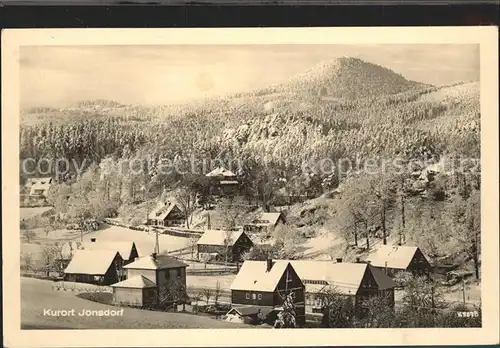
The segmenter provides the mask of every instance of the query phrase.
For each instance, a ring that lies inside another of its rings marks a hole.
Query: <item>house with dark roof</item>
[[[305,305],[304,300],[305,288],[300,278],[289,261],[279,261],[267,260],[265,261],[245,261],[239,271],[230,287],[231,293],[231,302],[232,310],[227,313],[233,315],[238,314],[242,317],[250,317],[259,315],[259,313],[266,316],[268,322],[272,324],[276,318],[278,313],[283,310],[283,306],[286,296],[293,292],[293,299],[295,306],[297,324],[302,327],[305,323]]]
[[[147,256],[138,258],[133,262],[124,266],[127,281],[113,284],[114,301],[118,303],[136,303],[144,305],[159,304],[163,304],[169,302],[174,293],[186,293],[186,268],[188,265],[172,257],[165,255],[158,255],[154,253]],[[152,298],[153,289],[152,284],[154,284],[154,297]]]
[[[401,246],[382,245],[378,249],[368,256],[367,260],[371,265],[382,269],[389,275],[394,276],[397,272],[406,271],[418,275],[426,275],[428,276],[432,268],[428,258],[424,254],[419,247],[413,246]]]
[[[255,219],[250,223],[244,225],[243,230],[248,233],[265,232],[271,232],[274,228],[280,224],[285,224],[286,220],[282,212],[262,212],[259,217]]]
[[[185,220],[185,216],[182,210],[177,203],[168,201],[158,206],[148,215],[147,222],[148,225],[159,226],[180,226],[184,224]]]
[[[102,285],[109,285],[117,282],[121,278],[123,263],[123,259],[117,251],[113,250],[76,250],[73,255],[73,257],[64,271],[64,279],[68,281],[81,282]]]
[[[394,289],[396,285],[392,279],[379,269],[366,263],[351,263],[343,262],[339,258],[336,262],[328,261],[306,260],[284,260],[292,265],[305,286],[306,298],[306,311],[310,313],[323,313],[322,294],[329,289],[343,295],[352,297],[355,307],[359,309],[366,300],[375,296],[382,296],[388,298],[391,305],[394,306]]]
[[[201,260],[211,259],[226,260],[226,255],[228,261],[240,261],[243,254],[251,249],[253,245],[252,240],[242,231],[206,230],[197,242],[197,246],[198,258]]]

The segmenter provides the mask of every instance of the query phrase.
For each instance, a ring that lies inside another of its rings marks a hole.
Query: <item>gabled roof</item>
[[[343,294],[356,294],[360,286],[368,264],[356,263],[334,263],[331,261],[296,260],[295,260],[290,261],[299,276],[302,280],[324,280],[328,282],[329,286],[334,286],[336,290]]]
[[[266,212],[261,214],[258,218],[251,223],[251,225],[260,226],[275,226],[277,223],[282,213],[278,212],[270,212],[268,213]]]
[[[419,248],[415,246],[398,246],[382,245],[381,247],[369,256],[367,260],[370,261],[372,266],[379,267],[385,267],[395,269],[405,270],[409,265],[415,254]]]
[[[118,251],[124,260],[130,260],[132,250],[135,245],[134,241],[97,241],[95,242],[87,242],[82,245],[85,250],[111,250]]]
[[[370,265],[369,267],[376,282],[380,290],[390,289],[395,287],[396,286],[395,282],[380,269],[381,268],[374,267]]]
[[[107,271],[118,253],[117,251],[109,250],[77,250],[64,272],[68,274],[79,274],[100,275],[104,275]]]
[[[240,238],[243,233],[241,230],[237,231],[212,230],[206,230],[201,237],[197,242],[198,245],[217,245],[219,246],[232,245]],[[229,238],[229,239],[226,245],[226,239]]]
[[[307,292],[319,291],[323,288],[326,288],[324,284],[307,284],[307,281],[325,281],[329,284],[327,286],[332,286],[341,293],[346,294],[354,294],[358,291],[367,268],[370,269],[379,289],[383,289],[394,288],[395,284],[392,279],[378,269],[365,263],[350,263],[346,262],[336,263],[329,261],[305,260],[282,260],[290,263],[298,275],[305,284]]]
[[[156,287],[156,285],[153,281],[142,275],[138,275],[127,279],[118,283],[110,285],[112,286],[110,287],[132,288],[152,288]]]
[[[269,272],[266,271],[267,267],[267,261],[245,261],[241,267],[230,288],[232,290],[240,290],[257,291],[272,292],[275,290],[289,263],[284,261],[276,261]]]
[[[157,219],[164,220],[172,211],[177,205],[175,202],[172,202],[168,201],[163,204],[158,205],[148,216],[148,219]]]
[[[188,267],[188,265],[172,257],[165,255],[157,255],[154,259],[152,255],[147,255],[149,256],[142,257],[133,262],[129,264],[124,266],[124,269],[143,269],[154,270],[163,269],[184,267]]]
[[[227,177],[234,177],[237,175],[231,171],[221,167],[217,167],[217,168],[205,175],[208,177],[216,177],[220,176]]]

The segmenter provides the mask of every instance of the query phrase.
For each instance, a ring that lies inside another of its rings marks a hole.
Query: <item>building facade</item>
[[[227,261],[233,262],[242,260],[242,255],[253,247],[253,241],[242,231],[206,230],[197,243],[197,251],[199,260],[213,259],[225,261],[227,255]]]
[[[256,313],[260,310],[266,309],[267,315],[267,320],[272,323],[275,319],[278,313],[283,310],[283,306],[285,299],[289,294],[293,294],[293,300],[295,307],[297,325],[302,326],[305,324],[305,289],[304,285],[292,266],[289,262],[268,260],[266,261],[245,261],[242,266],[231,286],[231,306],[237,310],[243,307],[248,314],[249,308],[253,308]]]
[[[118,252],[110,250],[77,250],[68,265],[64,271],[64,280],[68,281],[88,283],[99,285],[110,285],[115,283],[120,280],[120,275],[122,274],[123,260]]]

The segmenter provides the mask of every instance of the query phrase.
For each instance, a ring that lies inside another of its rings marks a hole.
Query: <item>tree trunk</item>
[[[370,249],[369,234],[367,223],[365,220],[364,225],[365,225],[366,241],[366,247],[368,251]]]
[[[480,279],[479,268],[479,261],[478,252],[477,239],[476,239],[473,244],[472,249],[473,258],[475,274],[476,279],[478,280]]]
[[[357,225],[355,225],[354,228],[354,238],[355,246],[358,247],[358,238]]]
[[[387,239],[386,220],[386,208],[385,203],[384,201],[381,213],[382,226],[383,238],[383,244],[386,245],[387,245]]]

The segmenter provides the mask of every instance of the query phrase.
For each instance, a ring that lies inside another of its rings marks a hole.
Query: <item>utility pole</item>
[[[159,253],[159,240],[158,231],[156,228],[155,233],[155,242],[154,253],[158,255]]]

